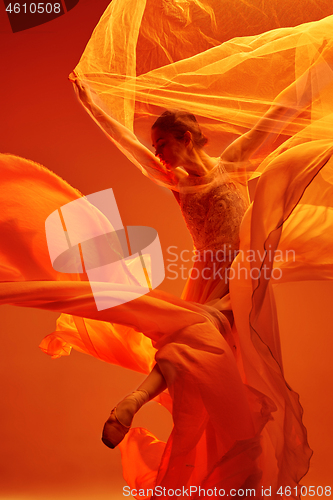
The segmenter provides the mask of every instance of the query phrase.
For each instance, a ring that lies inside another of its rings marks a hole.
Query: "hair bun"
[[[187,131],[191,132],[192,136],[193,142],[198,148],[201,148],[207,144],[208,138],[203,135],[195,116],[191,113],[180,110],[171,109],[163,112],[157,120],[153,123],[152,129],[157,128],[166,132],[172,133],[177,140],[182,140]]]

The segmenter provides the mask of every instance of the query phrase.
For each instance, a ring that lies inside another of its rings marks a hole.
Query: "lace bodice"
[[[208,250],[237,250],[239,246],[239,229],[244,214],[247,207],[247,203],[237,187],[232,181],[220,161],[216,167],[204,176],[197,177],[191,176],[187,177],[179,187],[179,203],[185,221],[193,240],[194,246],[197,251]]]

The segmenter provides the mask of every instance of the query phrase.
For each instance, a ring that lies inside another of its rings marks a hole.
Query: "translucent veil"
[[[311,22],[333,13],[333,7],[328,0],[314,3],[305,1],[295,3],[288,0],[267,2],[241,2],[213,0],[143,0],[139,2],[113,0],[99,22],[75,70],[78,76],[91,90],[93,100],[109,114],[131,130],[149,147],[150,143],[150,126],[166,107],[187,110],[197,116],[203,131],[210,140],[206,152],[217,157],[235,138],[255,125],[281,92],[301,77],[313,64],[332,58],[331,37],[333,18],[329,17],[317,22]],[[332,84],[322,91],[318,84],[322,81],[322,74],[315,70],[310,73],[311,87],[306,106],[290,124],[277,127],[284,132],[273,145],[268,141],[256,154],[247,168],[253,170],[264,157],[288,137],[303,131],[302,140],[327,137],[327,118],[332,109]],[[295,106],[303,91],[304,82],[300,80],[291,106]],[[149,168],[139,165],[131,153],[116,145],[148,176]],[[315,122],[317,126],[305,133],[305,126]]]

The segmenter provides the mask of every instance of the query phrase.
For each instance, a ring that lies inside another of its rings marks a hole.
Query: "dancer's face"
[[[152,142],[155,149],[155,154],[160,160],[167,168],[172,169],[177,167],[183,164],[186,158],[186,154],[187,150],[185,141],[176,139],[172,133],[163,131],[158,128],[154,128],[152,131]]]

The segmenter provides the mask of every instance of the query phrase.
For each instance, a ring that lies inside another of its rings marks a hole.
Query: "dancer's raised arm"
[[[319,58],[308,70],[304,72],[302,76],[285,89],[276,97],[274,102],[267,112],[257,123],[252,129],[237,139],[222,153],[221,158],[227,162],[243,162],[249,159],[253,154],[263,143],[270,134],[279,134],[284,128],[286,124],[296,117],[313,102],[328,85],[332,84],[333,80],[333,51],[331,47],[327,47],[326,41],[322,47]]]
[[[165,184],[171,187],[178,182],[175,175],[163,165],[163,164],[148,148],[143,145],[131,131],[109,115],[93,102],[89,91],[77,77],[73,72],[69,77],[74,85],[79,98],[82,103],[87,110],[111,139],[115,141],[125,155],[134,163],[139,166],[144,168],[151,178],[157,181]]]

